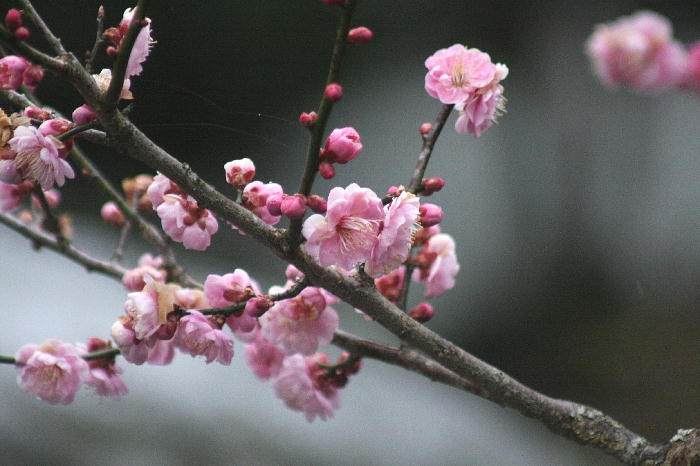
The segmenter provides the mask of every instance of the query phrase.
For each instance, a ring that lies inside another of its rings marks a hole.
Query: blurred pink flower
[[[17,379],[20,388],[42,400],[52,404],[68,404],[72,402],[80,386],[88,377],[89,368],[87,362],[82,359],[79,350],[74,346],[55,339],[51,339],[40,345],[26,345],[20,348],[16,354],[17,368],[19,373]]]
[[[22,201],[32,192],[34,186],[32,182],[24,182],[20,184],[14,184],[4,183],[0,181],[0,212],[7,212],[13,210],[21,205]]]
[[[0,60],[0,89],[5,90],[17,90],[22,84],[23,78],[25,70],[29,67],[29,62],[23,58],[15,55],[8,55],[1,59]]]
[[[124,370],[115,363],[114,356],[88,361],[89,370],[86,384],[92,386],[99,395],[118,399],[127,394],[128,391],[120,375]],[[77,346],[81,354],[86,354],[111,349],[111,345],[107,342],[98,338],[89,338],[86,344],[78,344]]]
[[[265,339],[262,335],[258,334],[256,338],[253,342],[246,345],[245,350],[246,360],[250,368],[257,377],[264,380],[277,376],[281,368],[285,355],[276,346]]]
[[[373,191],[367,188],[362,188],[353,183],[346,188],[337,187],[332,189],[329,195],[327,209],[325,217],[319,214],[312,215],[305,222],[303,226],[303,234],[307,241],[305,247],[309,254],[318,259],[321,265],[326,266],[337,265],[347,270],[351,270],[355,265],[365,262],[370,256],[376,242],[380,223],[384,216],[384,209],[381,201]]]
[[[452,237],[447,234],[441,233],[433,236],[426,242],[419,253],[414,260],[418,267],[414,270],[412,278],[415,281],[423,281],[425,288],[424,296],[428,298],[442,295],[446,291],[454,287],[455,279],[460,267],[455,252],[455,243]]]

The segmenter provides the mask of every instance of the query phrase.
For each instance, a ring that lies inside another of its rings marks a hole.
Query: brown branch
[[[324,92],[319,105],[318,116],[312,128],[306,156],[306,161],[303,175],[297,192],[305,196],[309,195],[319,166],[319,153],[327,122],[333,107],[334,103],[325,97]],[[342,62],[345,53],[347,42],[347,35],[350,28],[350,21],[355,8],[356,0],[348,0],[342,12],[337,32],[326,81],[326,85],[339,81]],[[294,242],[299,243],[301,239],[300,235],[303,218],[290,220],[288,236]]]
[[[83,140],[94,144],[103,145],[108,145],[107,136],[103,131],[92,129],[88,129],[75,135],[75,139]]]
[[[67,53],[62,44],[60,39],[53,34],[41,17],[35,9],[29,0],[19,0],[19,2],[22,7],[24,15],[25,15],[33,22],[44,38],[49,43],[55,55],[65,55]]]
[[[26,41],[16,41],[14,34],[5,27],[0,25],[0,39],[12,49],[32,62],[58,74],[64,74],[68,69],[66,62],[48,55],[31,46]]]
[[[421,183],[435,144],[454,106],[453,104],[444,104],[439,113],[431,130],[427,135],[423,136],[423,142],[421,151],[418,158],[417,164],[410,182],[406,190],[415,194],[421,187]]]
[[[85,68],[89,74],[96,74],[97,72],[94,66],[95,59],[100,49],[104,43],[103,35],[104,29],[104,7],[100,6],[98,9],[98,13],[96,19],[96,36],[94,44],[85,62]]]
[[[81,265],[88,271],[94,271],[116,279],[120,281],[122,276],[126,270],[121,266],[97,259],[69,244],[62,244],[58,241],[50,236],[44,233],[26,225],[11,215],[0,213],[0,222],[16,232],[28,238],[36,245],[49,249],[65,256],[75,262]]]

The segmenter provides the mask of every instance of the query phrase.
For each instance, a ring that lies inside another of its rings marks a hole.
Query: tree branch
[[[95,59],[101,47],[104,43],[103,35],[104,29],[104,7],[100,6],[98,9],[98,13],[96,19],[96,36],[94,44],[85,63],[85,68],[89,74],[96,74],[97,72],[94,66]]]
[[[297,192],[305,196],[309,195],[318,169],[320,149],[327,122],[333,107],[334,103],[325,97],[323,92],[319,107],[317,119],[312,128],[306,156],[306,161],[303,175]],[[339,81],[342,62],[345,53],[347,42],[347,35],[350,28],[350,21],[356,5],[356,0],[348,0],[342,12],[337,32],[326,81],[326,85]],[[300,242],[301,227],[303,222],[303,218],[290,220],[288,237],[294,242]]]
[[[453,104],[444,104],[436,119],[435,123],[433,124],[431,132],[424,136],[421,152],[420,152],[415,170],[407,189],[410,193],[416,194],[421,187],[422,180],[433,150],[435,144],[454,106]]]
[[[14,36],[15,35],[5,27],[0,25],[0,39],[12,49],[16,51],[20,54],[34,63],[52,71],[58,74],[64,74],[68,69],[66,62],[48,55],[31,46],[25,41],[17,41]]]
[[[67,54],[59,38],[56,37],[51,31],[33,6],[29,0],[19,0],[20,5],[22,6],[23,12],[35,25],[45,39],[49,43],[55,55],[63,55]]]

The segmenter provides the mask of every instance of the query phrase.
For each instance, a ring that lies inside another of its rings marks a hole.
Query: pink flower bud
[[[437,177],[422,179],[422,195],[427,196],[439,191],[445,186],[445,180],[441,178]]]
[[[439,224],[443,218],[443,213],[442,209],[438,206],[430,203],[426,203],[421,205],[419,210],[420,214],[420,222],[423,227],[428,227]]]
[[[23,84],[31,90],[35,89],[44,77],[44,72],[42,67],[35,65],[30,64],[26,69],[23,74]]]
[[[18,41],[24,41],[30,37],[30,32],[27,28],[23,27],[18,27],[14,32],[15,39]]]
[[[688,68],[687,85],[698,92],[700,92],[700,41],[690,45],[688,52]]]
[[[328,162],[324,161],[319,164],[319,172],[321,176],[325,179],[330,179],[334,177],[335,175],[335,170],[333,166]]]
[[[408,316],[419,322],[424,323],[428,321],[433,317],[434,313],[433,306],[426,302],[422,302],[415,307],[409,311]]]
[[[306,201],[303,195],[299,194],[296,194],[291,196],[283,195],[282,198],[280,208],[282,215],[283,215],[291,219],[297,219],[303,217],[306,211]]]
[[[276,193],[270,195],[267,199],[265,205],[267,209],[270,214],[277,217],[282,215],[281,206],[284,195],[283,193]]]
[[[361,27],[354,28],[349,31],[347,39],[349,44],[362,45],[366,44],[370,42],[373,36],[373,32],[366,27],[363,26]]]
[[[324,91],[324,95],[326,99],[332,102],[335,102],[341,99],[343,95],[343,89],[341,85],[337,83],[331,83],[326,86]]]
[[[275,304],[269,297],[262,295],[251,298],[247,301],[244,312],[250,316],[256,318],[261,316],[269,309]]]
[[[50,119],[52,114],[51,110],[47,109],[43,109],[33,105],[27,107],[24,111],[24,116],[42,121]]]
[[[229,162],[224,165],[227,183],[233,186],[241,189],[251,182],[254,177],[256,172],[254,163],[248,158],[241,159],[235,160]]]
[[[58,136],[67,131],[73,126],[71,122],[61,118],[55,118],[44,121],[39,127],[39,131],[42,135],[47,136]]]
[[[321,214],[327,212],[327,201],[323,198],[317,195],[309,195],[306,199],[307,204],[310,209],[317,213]]]
[[[103,220],[108,224],[119,227],[123,225],[126,220],[124,215],[115,203],[111,202],[106,202],[102,207],[100,212]]]
[[[91,107],[85,104],[73,110],[72,117],[73,122],[77,125],[84,125],[89,123],[93,121],[96,117],[96,115]]]
[[[344,164],[350,161],[359,155],[363,148],[360,136],[354,128],[350,127],[337,128],[332,131],[326,140],[322,152],[322,157],[326,162]]]
[[[300,124],[305,127],[311,127],[316,121],[318,117],[317,112],[313,111],[308,113],[305,112],[300,114],[299,119]]]
[[[24,58],[14,55],[8,55],[0,60],[0,89],[5,90],[16,90],[22,85],[23,75],[29,64]]]
[[[5,23],[9,30],[14,30],[22,26],[22,16],[21,12],[17,9],[13,9],[9,9],[5,17]]]
[[[50,208],[55,209],[59,205],[61,200],[61,196],[59,192],[50,188],[49,190],[44,191],[44,195]],[[33,195],[32,198],[34,208],[39,211],[43,211],[43,207],[39,199],[39,198]]]
[[[420,126],[419,131],[421,135],[427,135],[432,129],[432,124],[430,123],[424,123]]]

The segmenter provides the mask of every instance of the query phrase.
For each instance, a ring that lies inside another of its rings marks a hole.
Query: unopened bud
[[[341,99],[343,95],[343,89],[341,85],[337,83],[331,83],[326,86],[324,91],[324,95],[326,99],[332,102],[335,102]]]
[[[115,203],[111,202],[106,202],[102,207],[100,212],[103,220],[107,223],[111,225],[119,227],[123,225],[126,220],[124,215]]]
[[[276,193],[269,196],[266,201],[266,206],[270,214],[274,216],[282,216],[281,206],[284,194],[280,193]]]
[[[106,54],[109,56],[114,58],[115,57],[119,54],[118,53],[117,49],[113,46],[110,46],[106,48]]]
[[[13,30],[17,29],[22,26],[22,16],[21,12],[17,9],[13,9],[9,9],[5,17],[5,25],[9,28],[7,29]]]
[[[22,26],[17,28],[14,32],[14,36],[17,41],[23,41],[27,40],[30,36],[30,31],[26,28]]]
[[[329,163],[324,161],[319,164],[319,172],[321,176],[325,179],[330,179],[334,177],[335,175],[335,171],[334,167]]]
[[[434,310],[433,306],[426,302],[422,302],[415,307],[409,311],[408,316],[419,322],[424,323],[428,321],[432,318],[434,314]]]
[[[415,244],[418,245],[425,243],[429,239],[436,234],[440,233],[440,225],[434,225],[429,227],[420,228],[415,235],[414,240]]]
[[[348,43],[358,45],[362,45],[366,44],[370,42],[373,36],[373,32],[369,28],[362,26],[363,27],[352,28],[348,33]]]
[[[420,126],[419,131],[421,135],[427,135],[432,129],[432,124],[430,123],[424,123]]]
[[[419,210],[420,214],[420,222],[423,227],[428,227],[439,224],[443,218],[443,213],[442,209],[438,206],[430,203],[426,203],[421,205]]]
[[[224,165],[227,183],[233,186],[241,189],[251,182],[254,177],[256,172],[254,163],[248,158],[241,159],[235,160],[229,162]]]
[[[325,213],[327,210],[327,202],[324,198],[317,195],[309,195],[306,199],[308,207],[315,212],[321,214]]]
[[[422,179],[422,194],[426,196],[430,195],[441,190],[445,185],[445,180],[441,178],[437,177]]]
[[[73,110],[72,119],[75,124],[79,126],[87,124],[96,119],[96,115],[91,107],[85,104]]]
[[[296,194],[291,196],[283,195],[280,206],[280,210],[283,215],[291,219],[298,219],[303,217],[306,211],[306,201],[303,195],[299,194]]]
[[[305,127],[310,127],[314,125],[318,117],[318,114],[314,111],[310,112],[304,112],[300,114],[299,119],[300,124]]]
[[[35,105],[29,105],[23,112],[25,116],[31,118],[43,121],[51,118],[52,114],[51,110],[45,109],[40,108]]]
[[[394,196],[399,194],[396,193],[398,193],[400,188],[396,186],[391,186],[386,192],[387,196],[388,195]]]
[[[252,298],[248,300],[245,307],[244,312],[250,316],[257,318],[261,316],[269,309],[275,304],[268,296],[260,295]]]

